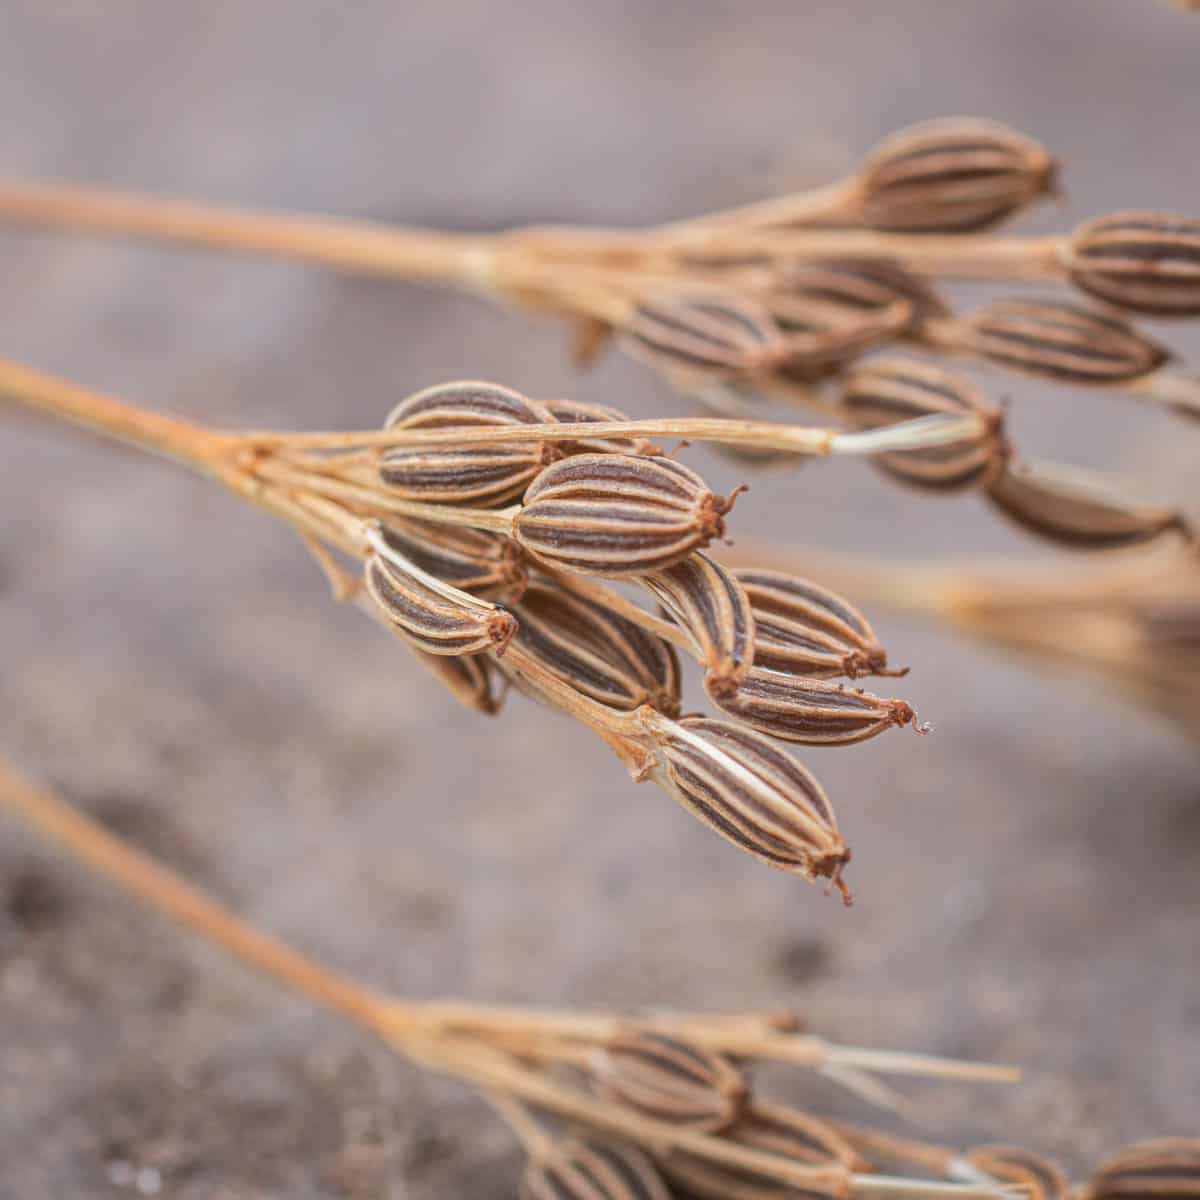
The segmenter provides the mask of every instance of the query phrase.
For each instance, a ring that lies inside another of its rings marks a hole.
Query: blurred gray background
[[[637,789],[588,733],[515,699],[499,721],[465,714],[358,613],[336,608],[303,549],[279,527],[177,469],[5,412],[0,437],[0,750],[266,927],[373,983],[415,995],[558,1005],[798,1006],[818,1030],[845,1041],[1016,1061],[1030,1072],[1020,1088],[912,1088],[926,1136],[1029,1141],[1080,1168],[1119,1141],[1200,1125],[1200,1010],[1194,961],[1200,922],[1200,799],[1194,746],[1084,685],[1032,676],[1002,657],[886,617],[878,621],[895,657],[915,667],[903,691],[938,728],[930,740],[896,733],[854,750],[808,752],[855,848],[853,911],[732,851],[649,786]],[[636,224],[831,179],[890,129],[929,116],[963,112],[1006,120],[1042,139],[1064,158],[1066,198],[1024,224],[1045,231],[1118,206],[1200,207],[1196,114],[1200,22],[1148,0],[817,4],[676,2],[356,4],[0,0],[0,172],[191,194],[198,198],[482,229],[552,219]],[[0,1196],[489,1197],[510,1193],[520,1159],[505,1130],[464,1087],[418,1074],[334,1021],[232,966],[93,880],[0,815]],[[449,377],[490,377],[537,395],[572,395],[646,414],[684,410],[648,373],[615,355],[582,378],[568,367],[560,333],[445,292],[189,252],[0,231],[0,352],[150,405],[220,424],[293,427],[370,427],[406,392]],[[737,511],[737,530],[896,556],[1037,551],[970,499],[939,502],[897,492],[860,463],[841,462],[758,478]],[[1041,455],[1125,470],[1153,494],[1194,490],[1197,433],[1119,399],[1011,384],[1017,442]],[[694,450],[687,459],[727,488],[747,471]],[[782,1094],[825,1101],[828,1090],[784,1074]],[[1195,334],[1175,327],[1168,336],[1195,355]]]

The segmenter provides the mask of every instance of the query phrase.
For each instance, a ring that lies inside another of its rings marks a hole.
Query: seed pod
[[[428,502],[482,506],[499,505],[519,495],[540,470],[556,457],[552,447],[537,440],[524,443],[398,446],[387,450],[380,460],[380,477],[390,490],[405,498]],[[460,428],[464,429],[550,423],[553,419],[543,406],[514,391],[494,384],[470,381],[437,385],[408,397],[395,407],[385,423],[385,429],[400,431],[423,431]]]
[[[1184,517],[1175,509],[1127,502],[1095,479],[1081,472],[1047,465],[1020,462],[1009,465],[988,487],[988,499],[1018,525],[1055,543],[1072,548],[1104,550],[1146,542],[1173,530],[1188,538],[1193,535]]]
[[[710,1132],[725,1129],[743,1114],[749,1095],[748,1083],[732,1063],[723,1056],[656,1032],[633,1030],[609,1041],[592,1055],[591,1066],[597,1090],[609,1100],[629,1107],[653,1119]]]
[[[849,311],[785,296],[766,296],[765,302],[784,333],[788,353],[776,369],[786,378],[801,382],[816,380],[850,360],[906,331],[912,324],[911,306],[903,301],[887,309]]]
[[[680,674],[676,653],[666,642],[591,598],[586,599],[549,583],[534,583],[517,609],[519,645],[550,671],[584,695],[621,711],[632,711],[647,703],[670,717],[678,714],[680,707]]]
[[[850,902],[841,879],[841,873],[850,856],[823,789],[805,768],[758,733],[725,722],[692,716],[679,722],[657,721],[651,731],[663,761],[655,777],[678,802],[720,835],[763,862],[811,879],[830,877]]]
[[[894,726],[901,727],[912,724],[918,732],[928,732],[928,727],[916,724],[914,710],[904,701],[882,698],[861,690],[755,666],[735,694],[722,696],[710,693],[711,698],[727,714],[768,735],[787,741],[816,745],[846,745],[869,739]]]
[[[887,655],[866,618],[846,600],[807,580],[784,572],[741,567],[732,571],[750,600],[755,620],[755,664],[768,669],[819,678],[843,675],[852,678],[872,674],[906,674],[887,670]]]
[[[722,566],[700,553],[695,553],[664,571],[643,577],[642,581],[671,617],[690,637],[698,660],[705,668],[705,687],[712,693],[725,695],[735,692],[748,673],[755,657],[755,621],[749,600],[736,578]]]
[[[521,1181],[520,1200],[671,1200],[670,1194],[660,1175],[648,1157],[632,1145],[587,1137],[558,1142],[548,1155],[531,1160]]]
[[[1148,1140],[1126,1147],[1103,1164],[1091,1177],[1082,1194],[1085,1200],[1196,1200],[1200,1195],[1200,1138],[1179,1137]]]
[[[1112,384],[1136,378],[1162,367],[1170,357],[1167,351],[1120,317],[1065,302],[1045,300],[1014,300],[993,302],[957,325],[956,345],[1008,368],[1069,383]]]
[[[910,322],[919,323],[931,317],[948,317],[951,310],[928,282],[912,274],[891,260],[831,260],[788,260],[774,270],[772,293],[790,296],[803,301],[830,305],[846,310],[873,312],[893,310],[906,305]]]
[[[679,1200],[769,1200],[846,1200],[848,1192],[845,1172],[840,1168],[831,1168],[826,1172],[816,1171],[811,1182],[801,1185],[793,1182],[783,1183],[775,1179],[737,1167],[711,1162],[687,1153],[674,1153],[663,1159],[663,1170]]]
[[[568,455],[584,453],[620,453],[630,455],[656,456],[662,452],[651,440],[639,437],[624,437],[618,436],[589,438],[582,435],[578,440],[555,442],[559,454]],[[562,423],[590,423],[627,421],[631,418],[616,408],[570,400],[556,400],[541,401],[552,419]]]
[[[427,573],[461,590],[486,597],[517,600],[528,585],[528,574],[519,545],[512,539],[498,534],[470,528],[404,518],[389,517],[379,532],[385,543]]]
[[[859,221],[868,228],[899,233],[967,233],[981,231],[1000,223],[1054,189],[1056,162],[1040,144],[1001,123],[974,119],[954,118],[919,123],[882,140],[866,157],[857,175]]]
[[[418,660],[445,685],[447,689],[465,708],[487,715],[495,715],[500,709],[503,697],[497,695],[493,687],[492,669],[483,655],[453,656],[432,653],[413,647]]]
[[[734,502],[711,492],[697,474],[673,460],[613,454],[580,454],[554,463],[540,474],[527,491],[524,505],[514,522],[514,535],[527,551],[553,565],[587,574],[619,578],[662,570],[724,534],[724,517]]]
[[[708,296],[692,298],[675,297],[641,301],[620,331],[622,344],[630,354],[688,387],[704,379],[716,379],[755,373],[779,359],[784,351],[779,331],[765,309],[739,297]]]
[[[1030,1187],[1029,1200],[1069,1200],[1071,1189],[1070,1181],[1058,1164],[1038,1153],[1019,1147],[1000,1145],[989,1145],[972,1149],[966,1156],[968,1162],[1000,1181]]]
[[[1127,311],[1162,317],[1182,317],[1200,314],[1200,220],[1169,213],[1132,211],[1107,215],[1080,226],[1071,236],[1062,254],[1062,264],[1074,286]]]
[[[812,1166],[840,1164],[851,1170],[867,1170],[871,1165],[826,1122],[790,1107],[766,1102],[753,1101],[747,1112],[725,1135],[728,1140]]]
[[[946,445],[874,455],[871,460],[888,474],[905,483],[931,491],[954,492],[982,486],[1001,470],[1008,453],[1001,410],[990,404],[971,382],[939,367],[898,358],[880,358],[853,370],[847,377],[838,410],[850,426],[858,430],[871,430],[914,418],[939,414],[959,416],[975,413],[982,419],[978,434]]]
[[[492,647],[501,653],[515,634],[517,623],[510,613],[496,605],[445,584],[420,569],[384,539],[381,529],[375,528],[368,535],[369,550],[364,568],[367,591],[380,610],[397,632],[417,647],[431,654],[450,655],[473,654]]]

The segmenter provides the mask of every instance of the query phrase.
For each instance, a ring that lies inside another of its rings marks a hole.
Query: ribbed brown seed
[[[851,1170],[866,1170],[871,1165],[826,1122],[788,1106],[753,1100],[747,1112],[725,1135],[728,1139],[741,1145],[776,1154],[796,1162],[814,1166],[840,1164]]]
[[[1001,470],[1009,452],[1003,433],[1003,415],[970,381],[934,365],[890,357],[875,360],[853,370],[847,375],[838,410],[848,424],[858,430],[869,430],[920,417],[939,414],[959,416],[975,413],[984,419],[981,433],[946,445],[875,455],[871,461],[901,482],[927,490],[953,492],[983,486]]]
[[[1072,383],[1111,384],[1136,378],[1164,366],[1170,357],[1167,351],[1122,318],[1071,303],[1045,300],[1011,300],[993,302],[957,325],[959,346],[1003,366],[1035,375]]]
[[[895,309],[899,305],[908,305],[911,320],[919,322],[932,317],[950,316],[950,308],[928,282],[913,275],[891,260],[795,260],[780,264],[773,270],[772,293],[790,296],[806,302],[829,304],[846,310],[877,312]]]
[[[583,598],[552,584],[541,582],[533,584],[516,610],[518,624],[517,643],[544,667],[583,694],[618,710],[633,711],[645,703],[671,717],[680,710],[680,671],[674,649],[659,638],[596,601]]]
[[[964,233],[980,231],[998,224],[1053,190],[1057,163],[1039,143],[1002,124],[977,119],[953,118],[922,123],[900,131],[881,142],[867,155],[857,177],[860,223],[882,231],[917,233]]]
[[[1116,213],[1084,224],[1073,233],[1062,255],[1062,263],[1074,286],[1128,311],[1154,316],[1179,317],[1200,315],[1200,220],[1170,213],[1133,211]]]
[[[429,653],[414,647],[414,651],[423,665],[442,682],[455,698],[467,709],[489,715],[495,715],[500,709],[502,700],[493,687],[492,669],[485,657],[479,655],[463,656],[451,656]]]
[[[448,655],[474,654],[489,648],[502,652],[516,632],[516,622],[512,615],[495,604],[479,599],[432,579],[385,542],[378,530],[371,535],[371,547],[364,564],[365,582],[369,594],[396,632],[419,648],[431,654]]]
[[[929,730],[916,724],[913,709],[904,701],[879,697],[862,690],[755,666],[734,695],[709,695],[726,714],[768,735],[787,741],[816,745],[846,745],[869,739],[892,727],[911,724],[922,733]]]
[[[1077,472],[1053,467],[1020,462],[1009,465],[988,487],[988,497],[994,505],[1022,527],[1057,544],[1073,548],[1103,550],[1146,542],[1172,531],[1191,537],[1191,531],[1184,517],[1175,509],[1127,502]]]
[[[642,582],[692,641],[697,659],[705,667],[705,687],[712,694],[726,695],[735,692],[746,677],[755,658],[755,618],[748,598],[735,576],[702,553],[695,553],[668,569],[643,577]]]
[[[518,496],[543,467],[556,456],[551,445],[535,440],[525,443],[398,446],[383,453],[379,469],[381,480],[392,491],[407,499],[481,507],[501,504]],[[467,429],[550,423],[553,419],[544,407],[512,390],[490,383],[467,381],[435,386],[405,398],[389,415],[384,428],[391,430],[427,431],[458,428]]]
[[[737,297],[709,296],[692,298],[671,297],[641,301],[620,331],[623,346],[634,356],[667,375],[686,383],[701,378],[723,378],[755,372],[778,360],[784,351],[781,336],[769,313],[759,305]]]
[[[593,1054],[591,1068],[597,1091],[609,1100],[635,1110],[653,1119],[710,1132],[726,1129],[743,1114],[750,1093],[745,1078],[727,1058],[673,1037],[648,1031],[633,1030],[615,1038]]]
[[[521,1200],[671,1200],[671,1195],[651,1160],[633,1145],[586,1137],[566,1140],[555,1145],[547,1156],[531,1160],[522,1179],[520,1192]]]
[[[763,299],[785,335],[787,353],[776,370],[786,377],[800,382],[818,379],[837,367],[875,347],[896,338],[912,325],[912,308],[906,301],[899,301],[891,307],[872,310],[849,310],[824,303],[808,301],[785,295],[770,295]]]
[[[840,874],[850,857],[823,789],[806,769],[759,733],[726,722],[691,716],[678,723],[661,723],[653,733],[663,761],[657,777],[674,798],[713,830],[759,860],[810,879],[829,876],[841,887]]]
[[[528,574],[520,547],[513,539],[494,533],[458,526],[390,517],[382,524],[381,535],[386,543],[423,570],[454,587],[485,597],[514,600],[520,597],[528,583]]]
[[[767,1200],[848,1200],[849,1189],[845,1172],[840,1168],[831,1168],[808,1184],[784,1183],[742,1169],[709,1162],[687,1154],[672,1154],[662,1162],[663,1171],[670,1182],[677,1200]]]
[[[774,670],[820,678],[842,675],[852,678],[887,671],[887,655],[865,617],[847,601],[808,580],[784,572],[740,567],[732,572],[750,600],[755,619],[755,665]]]
[[[514,523],[514,534],[526,551],[554,565],[587,574],[611,577],[627,577],[664,569],[724,534],[724,517],[733,502],[711,492],[697,474],[673,460],[613,454],[580,454],[554,463],[540,474],[526,492],[524,505]]]
[[[1149,1140],[1126,1147],[1103,1164],[1091,1177],[1082,1194],[1085,1200],[1196,1200],[1200,1195],[1200,1137],[1180,1137]]]
[[[1028,1200],[1069,1200],[1071,1193],[1070,1181],[1058,1165],[1043,1155],[1019,1147],[1003,1145],[989,1145],[974,1148],[965,1156],[970,1163],[1002,1182],[1028,1186],[1031,1190]]]
[[[582,436],[577,440],[554,442],[560,454],[569,455],[584,453],[619,453],[633,455],[657,456],[662,452],[653,442],[645,438],[615,436],[590,438]],[[540,401],[554,420],[564,423],[579,424],[629,421],[628,415],[614,408],[570,400],[557,399]]]

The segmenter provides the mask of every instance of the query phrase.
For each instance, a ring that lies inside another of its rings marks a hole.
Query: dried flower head
[[[839,412],[854,429],[869,430],[920,417],[938,414],[956,416],[975,414],[981,419],[976,435],[940,446],[878,454],[871,460],[883,470],[903,482],[929,491],[952,492],[983,486],[1001,470],[1008,454],[1001,411],[989,402],[972,382],[940,367],[903,358],[886,357],[858,366],[847,375],[839,403]]]
[[[1075,286],[1117,307],[1151,316],[1180,317],[1200,315],[1200,220],[1170,213],[1147,211],[1129,211],[1108,215],[1082,225],[1070,238],[1061,257],[1064,267]]]
[[[617,578],[639,575],[666,568],[724,534],[724,517],[734,501],[712,493],[697,474],[673,460],[614,454],[581,454],[556,462],[542,472],[527,490],[524,505],[514,521],[514,534],[526,550],[554,566],[587,574]]]
[[[1054,189],[1056,161],[1035,141],[1001,123],[967,118],[951,118],[924,122],[902,130],[883,140],[867,155],[857,177],[859,219],[862,224],[880,230],[901,233],[969,233],[983,230],[1002,222]]]
[[[391,491],[409,499],[440,503],[485,506],[501,504],[520,495],[527,485],[556,455],[551,446],[535,439],[525,443],[399,446],[385,451],[380,461],[380,478]],[[513,390],[491,383],[467,381],[436,385],[406,398],[395,407],[384,424],[386,429],[412,431],[551,423],[554,419],[543,406]]]
[[[520,1200],[672,1200],[660,1175],[648,1157],[631,1144],[590,1137],[577,1137],[556,1143],[549,1152],[531,1159],[521,1182]]]

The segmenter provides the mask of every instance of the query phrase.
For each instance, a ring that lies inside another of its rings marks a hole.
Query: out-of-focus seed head
[[[737,568],[732,572],[749,598],[755,620],[755,665],[771,670],[826,679],[841,675],[851,678],[873,674],[906,674],[887,670],[887,654],[866,618],[846,600],[808,580],[784,572],[752,568]]]
[[[1075,304],[1040,299],[995,301],[958,324],[958,336],[961,346],[1001,366],[1070,383],[1109,384],[1137,378],[1163,366],[1170,357],[1165,349],[1120,317]]]
[[[1197,1200],[1200,1196],[1200,1137],[1180,1137],[1149,1140],[1126,1147],[1103,1164],[1090,1178],[1082,1193],[1085,1200]]]
[[[630,1144],[581,1136],[558,1142],[547,1155],[531,1160],[522,1179],[520,1192],[521,1200],[671,1200],[671,1195],[654,1165],[646,1155]]]
[[[1176,214],[1132,211],[1102,217],[1080,226],[1071,236],[1062,255],[1063,266],[1075,286],[1111,304],[1130,312],[1161,317],[1185,317],[1200,314],[1200,220]]]
[[[853,1171],[866,1170],[871,1166],[829,1123],[787,1106],[753,1100],[747,1112],[725,1135],[730,1141],[787,1158],[795,1162],[815,1166],[839,1164]]]
[[[705,686],[711,693],[730,694],[736,691],[750,669],[755,657],[755,621],[749,600],[736,578],[722,566],[703,554],[695,553],[666,570],[644,577],[642,581],[672,618],[690,636],[698,661],[705,667]]]
[[[531,586],[516,609],[518,623],[517,644],[547,669],[581,693],[601,703],[623,711],[632,711],[646,704],[671,717],[680,711],[680,670],[674,649],[661,639],[590,597],[586,599],[550,582],[537,582]]]
[[[578,440],[555,442],[559,454],[568,455],[584,453],[618,453],[642,456],[657,456],[662,452],[652,441],[639,437],[587,437],[583,429]],[[580,424],[629,421],[628,415],[614,408],[570,400],[557,399],[540,401],[553,420],[568,424]]]
[[[988,499],[1019,526],[1059,545],[1079,549],[1104,550],[1144,543],[1174,531],[1188,538],[1194,536],[1186,519],[1177,509],[1129,502],[1082,472],[1023,461],[1011,464],[988,485]]]
[[[399,446],[386,450],[380,459],[380,478],[390,491],[410,500],[476,506],[498,505],[517,497],[544,466],[557,457],[551,445],[532,438],[528,443]],[[553,418],[543,406],[510,389],[486,382],[464,381],[433,386],[406,398],[389,415],[384,428],[397,431],[426,431],[552,423]]]
[[[841,309],[875,313],[896,311],[906,307],[909,321],[919,323],[931,317],[945,317],[951,315],[949,307],[928,282],[912,274],[893,261],[884,259],[810,260],[781,261],[774,269],[771,289],[773,294],[789,296],[799,301],[831,305]]]
[[[846,745],[869,739],[894,726],[912,725],[919,732],[928,732],[928,727],[916,723],[914,710],[904,701],[879,697],[859,689],[852,689],[825,681],[755,666],[733,695],[709,695],[725,713],[763,733],[787,741],[816,745]]]
[[[841,881],[841,873],[850,856],[825,793],[810,772],[759,733],[725,722],[691,716],[680,722],[656,721],[651,731],[662,759],[656,778],[679,803],[720,835],[761,861],[811,879],[831,878],[849,902],[849,895]]]
[[[580,454],[555,463],[545,469],[527,490],[524,505],[514,521],[514,534],[525,550],[554,566],[586,574],[619,578],[662,570],[724,534],[724,515],[731,509],[734,497],[727,499],[710,491],[699,476],[674,460],[613,454]]]
[[[1030,1190],[1029,1200],[1069,1200],[1071,1193],[1070,1181],[1062,1169],[1052,1160],[1038,1153],[1019,1147],[1003,1145],[988,1145],[974,1148],[966,1156],[968,1162],[1000,1181],[1027,1186]]]
[[[968,118],[950,118],[926,122],[901,130],[882,141],[867,155],[857,176],[859,222],[873,229],[900,233],[967,233],[981,231],[1003,222],[1054,189],[1056,161],[1035,141],[1000,123]]]
[[[781,1183],[776,1179],[739,1168],[707,1161],[694,1155],[682,1153],[670,1155],[663,1160],[662,1167],[678,1200],[770,1200],[848,1200],[849,1192],[845,1171],[839,1167],[830,1167],[827,1172],[817,1172],[811,1180],[802,1186],[794,1183]]]
[[[1001,410],[988,402],[979,389],[968,380],[934,365],[893,357],[880,358],[853,369],[846,378],[838,410],[848,425],[857,430],[873,430],[902,421],[933,415],[977,415],[981,421],[976,435],[944,445],[875,455],[871,460],[888,474],[905,483],[928,491],[955,492],[983,486],[1001,471],[1009,453]]]
[[[748,1083],[734,1065],[724,1057],[681,1040],[654,1032],[634,1030],[618,1036],[594,1052],[590,1065],[597,1090],[608,1099],[635,1110],[653,1119],[707,1131],[718,1131],[731,1125],[743,1114],[749,1095]]]
[[[390,517],[383,523],[380,534],[384,542],[427,573],[461,590],[488,598],[510,600],[518,599],[529,582],[522,550],[514,540],[499,534],[458,526],[405,518]]]

